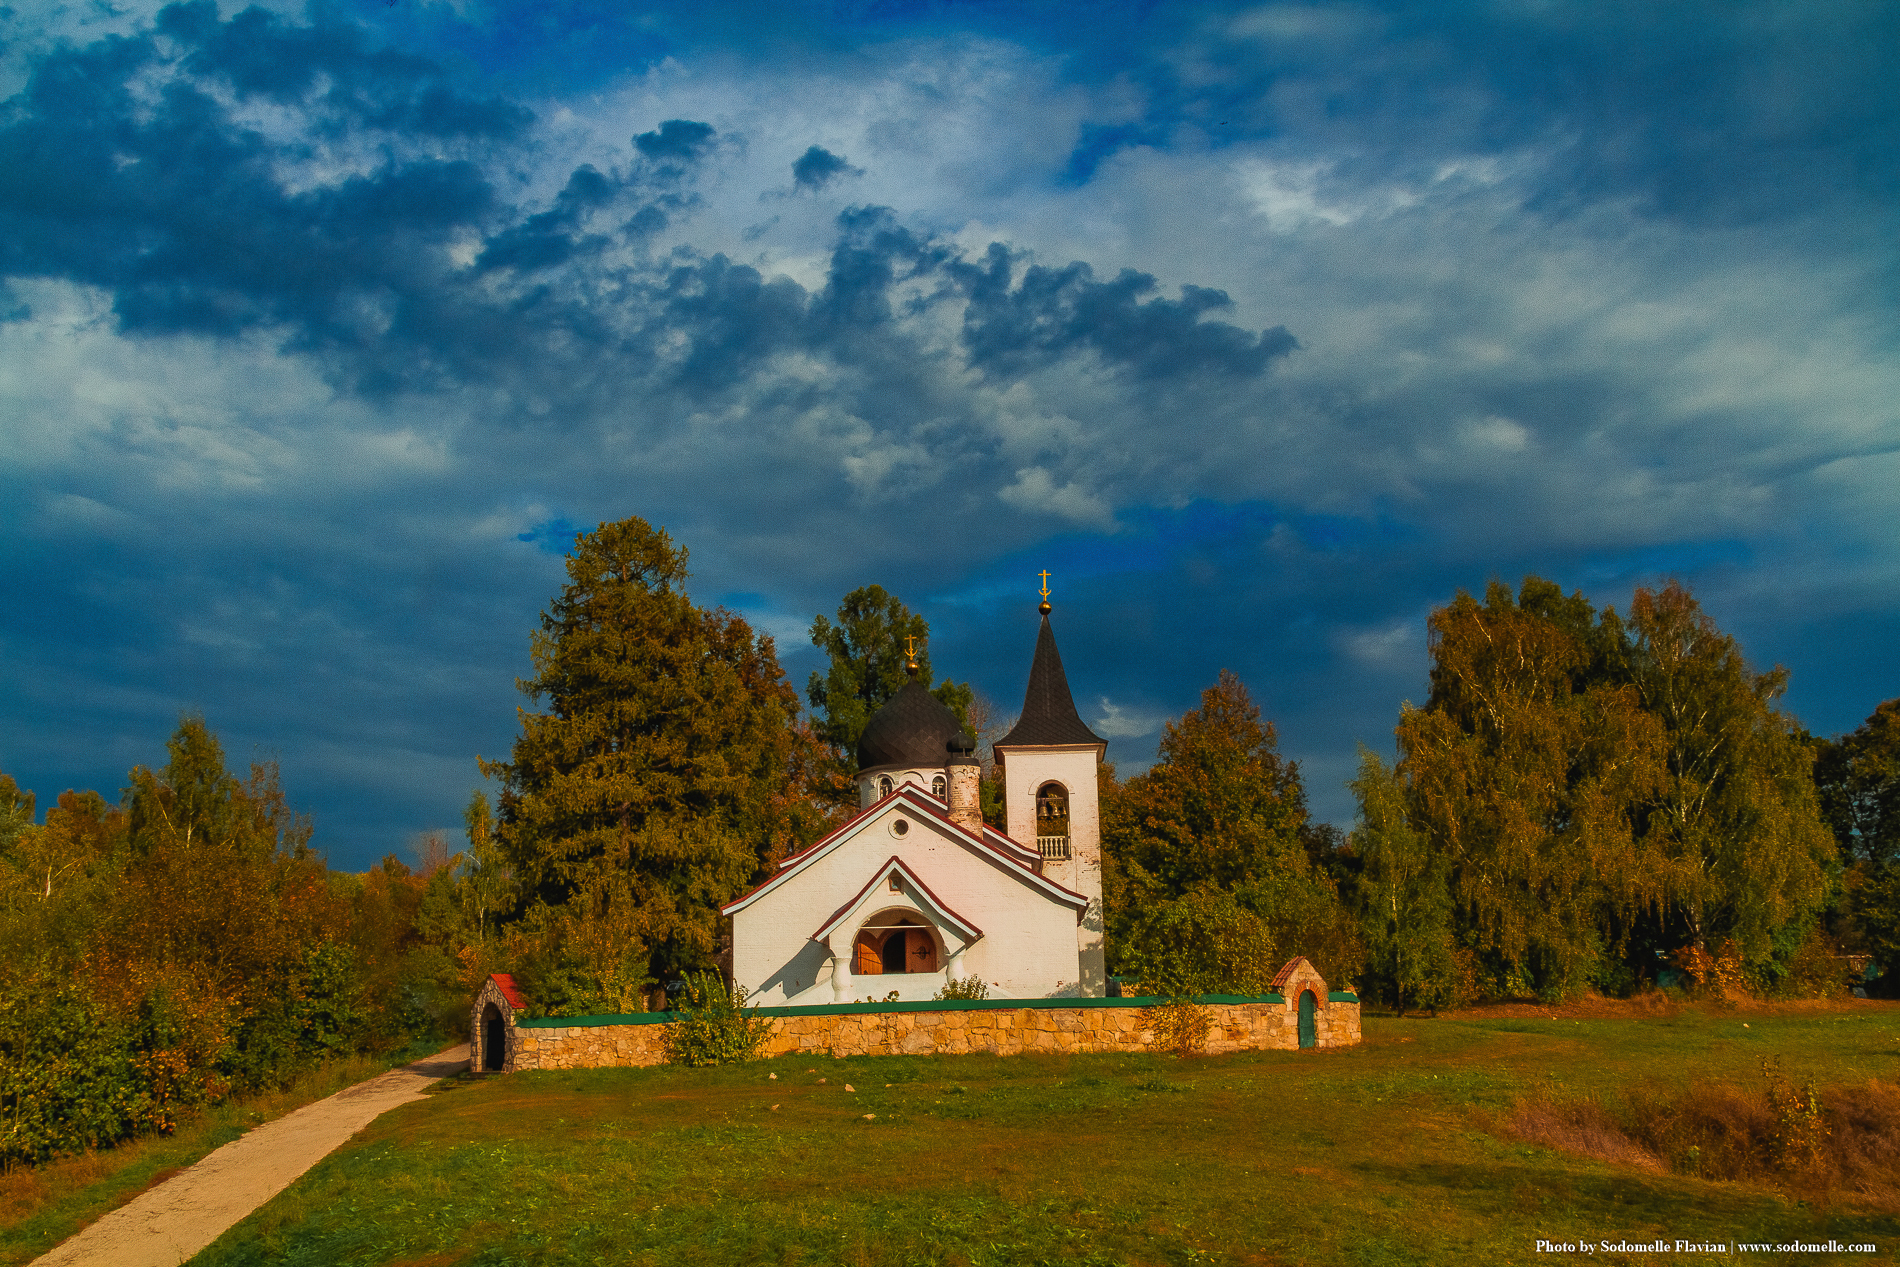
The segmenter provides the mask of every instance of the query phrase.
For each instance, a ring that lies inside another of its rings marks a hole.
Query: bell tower
[[[1052,609],[1044,571],[1040,625],[1021,716],[1009,734],[993,745],[998,775],[1003,785],[1008,836],[1042,854],[1044,876],[1090,899],[1077,933],[1079,995],[1101,997],[1106,991],[1103,929],[1098,768],[1107,744],[1083,723],[1074,705],[1049,618]]]

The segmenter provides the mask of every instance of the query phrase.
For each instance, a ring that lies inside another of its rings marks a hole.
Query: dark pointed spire
[[[1105,743],[1080,718],[1073,701],[1051,625],[1045,596],[1039,632],[1021,716],[1012,731],[996,744],[1001,747]]]

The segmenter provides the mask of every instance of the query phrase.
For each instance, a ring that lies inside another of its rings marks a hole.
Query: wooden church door
[[[933,972],[938,971],[936,946],[928,931],[906,932],[908,972]]]
[[[854,975],[880,975],[884,970],[881,944],[877,934],[869,932],[860,932],[856,940],[853,968]]]

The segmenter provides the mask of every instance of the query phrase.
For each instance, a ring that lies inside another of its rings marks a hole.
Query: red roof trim
[[[855,895],[829,917],[808,940],[826,942],[830,934],[844,917],[864,900],[865,896],[894,870],[900,871],[927,899],[929,903],[945,920],[959,926],[954,930],[969,943],[982,939],[983,931],[941,901],[917,875],[897,856],[893,855],[873,873],[871,880]]]
[[[777,870],[782,870],[824,848],[837,838],[857,824],[860,820],[874,812],[889,800],[900,795],[903,789],[901,785],[889,795],[862,809],[841,825],[804,850],[789,855],[778,863]]]
[[[981,834],[973,833],[951,818],[947,805],[930,796],[922,805],[922,811],[928,813],[944,824],[979,840],[987,847],[1003,852],[1013,852],[1034,863],[1041,863],[1041,855],[1037,850],[1027,847],[986,824],[981,824]]]
[[[498,973],[490,975],[490,980],[494,982],[500,992],[514,1009],[525,1009],[528,1003],[517,986],[511,974]]]
[[[867,818],[894,799],[906,799],[912,812],[931,817],[952,830],[961,842],[990,855],[1029,882],[1057,896],[1063,902],[1085,912],[1089,899],[1047,878],[1023,859],[1040,860],[1040,855],[986,826],[982,836],[975,835],[948,818],[948,813],[932,796],[906,783],[841,826],[812,847],[785,861],[775,874],[720,908],[723,915],[732,915],[796,873],[858,828]]]

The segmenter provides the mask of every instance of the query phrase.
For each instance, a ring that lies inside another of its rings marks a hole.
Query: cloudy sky
[[[1035,572],[1051,571],[1058,631],[1078,703],[1126,769],[1151,761],[1159,730],[1227,666],[1241,673],[1303,767],[1317,815],[1346,826],[1355,743],[1389,750],[1399,702],[1425,695],[1425,616],[1459,589],[1535,572],[1623,609],[1634,586],[1678,576],[1759,665],[1787,664],[1792,712],[1823,734],[1852,728],[1900,683],[1900,6],[1872,3],[1245,5],[835,2],[634,6],[595,0],[347,0],[322,6],[15,1],[0,17],[0,764],[48,803],[65,786],[118,790],[132,764],[157,762],[182,710],[202,710],[235,764],[273,754],[335,865],[358,867],[459,816],[482,756],[506,755],[530,636],[575,528],[638,513],[690,548],[695,599],[736,608],[770,632],[800,686],[816,661],[805,631],[851,587],[878,581],[929,616],[936,668],[1016,707],[1034,638]]]

